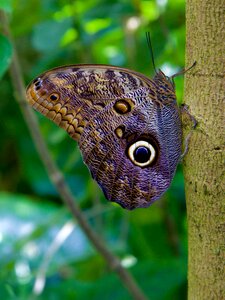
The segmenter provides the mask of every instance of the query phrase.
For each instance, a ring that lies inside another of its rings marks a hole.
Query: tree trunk
[[[224,27],[225,5],[224,0],[209,1],[205,0],[188,0],[186,9],[187,27],[186,52],[186,66],[190,66],[195,60],[198,64],[190,71],[185,74],[185,102],[189,107],[190,112],[196,119],[198,123],[189,143],[189,151],[184,162],[185,185],[187,205],[189,251],[188,260],[188,300],[215,299],[222,300],[225,296],[224,280],[225,276],[223,269],[224,263],[224,232],[224,203],[224,167],[223,162],[225,157],[224,152],[224,96],[225,81],[224,77],[225,33]]]

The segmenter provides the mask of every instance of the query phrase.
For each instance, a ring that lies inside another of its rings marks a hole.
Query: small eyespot
[[[130,99],[119,99],[114,105],[114,107],[115,111],[119,114],[125,114],[131,111],[131,104],[129,100]]]
[[[39,82],[40,78],[35,78],[33,81],[34,84],[38,82]]]
[[[118,138],[122,138],[124,134],[125,130],[125,126],[123,125],[118,126],[115,130],[115,133]]]
[[[148,142],[144,140],[139,140],[131,145],[128,150],[128,156],[132,163],[133,163],[138,166],[142,167],[146,167],[151,165],[155,159],[156,157],[156,151],[154,146]]]
[[[59,94],[55,93],[52,93],[49,97],[49,98],[51,101],[55,101],[59,99]]]
[[[33,82],[35,90],[37,91],[38,90],[42,87],[42,82],[41,78],[36,78]]]

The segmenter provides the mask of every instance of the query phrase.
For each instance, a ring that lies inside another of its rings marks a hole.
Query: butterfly
[[[182,133],[180,111],[176,101],[174,83],[160,69],[156,72],[155,76],[151,79],[140,73],[129,69],[105,65],[82,65],[72,65],[55,68],[40,75],[29,84],[26,91],[27,99],[31,106],[68,132],[73,139],[77,141],[85,163],[88,167],[92,176],[97,182],[108,200],[116,202],[125,208],[130,210],[136,208],[147,207],[162,196],[169,186],[173,178],[181,156]]]

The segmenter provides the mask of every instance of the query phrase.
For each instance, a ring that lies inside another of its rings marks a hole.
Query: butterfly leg
[[[182,119],[185,119],[187,115],[192,124],[191,129],[185,138],[184,145],[184,150],[182,154],[181,155],[181,160],[183,160],[183,159],[187,153],[189,148],[189,142],[193,132],[197,125],[197,121],[193,115],[190,112],[187,105],[185,104],[183,104],[180,109],[182,117]]]

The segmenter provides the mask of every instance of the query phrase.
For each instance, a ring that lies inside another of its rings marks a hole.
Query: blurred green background
[[[132,299],[116,275],[108,270],[105,262],[88,241],[61,201],[49,179],[37,154],[15,98],[9,74],[6,71],[13,51],[8,41],[0,32],[0,145],[0,291],[1,299],[29,299],[33,295],[33,299]],[[131,1],[87,0],[68,1],[64,0],[41,0],[19,1],[0,0],[0,8],[9,13],[12,32],[26,84],[40,73],[50,68],[66,64],[95,63],[110,64],[130,68],[150,76],[154,74],[145,35],[146,30],[151,32],[156,66],[170,76],[184,66],[185,32],[185,0],[161,0],[153,1],[135,0]],[[120,257],[124,266],[130,270],[146,293],[152,300],[171,299],[186,299],[187,243],[186,213],[182,170],[179,166],[171,187],[162,199],[149,208],[127,212],[115,204],[107,202],[82,161],[77,145],[64,131],[36,112],[41,129],[52,155],[65,176],[85,215],[93,227],[105,240],[109,248]],[[183,78],[179,76],[176,80],[176,90],[179,103],[183,100]],[[46,279],[42,283],[39,278]]]

